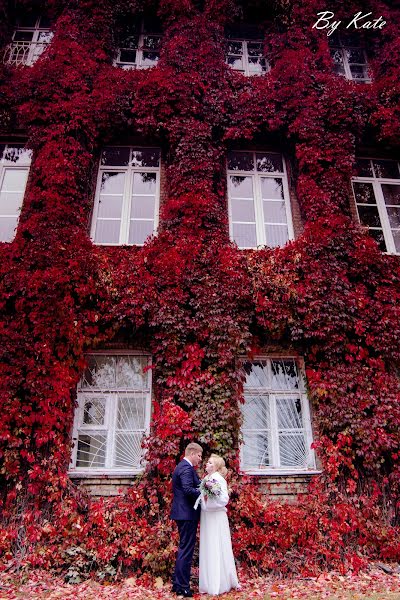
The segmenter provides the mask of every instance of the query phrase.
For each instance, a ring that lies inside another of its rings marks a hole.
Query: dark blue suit
[[[174,587],[178,591],[188,590],[190,585],[190,574],[195,543],[198,523],[200,516],[200,505],[195,511],[193,507],[200,493],[198,487],[200,484],[200,480],[193,466],[186,460],[182,460],[177,466],[174,471],[172,479],[173,491],[173,500],[170,518],[177,522],[180,540],[174,573],[172,579]]]

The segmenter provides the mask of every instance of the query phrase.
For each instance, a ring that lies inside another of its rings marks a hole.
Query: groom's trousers
[[[175,586],[178,591],[190,589],[190,575],[193,556],[196,539],[196,535],[198,524],[198,520],[176,520],[179,533],[179,544],[174,574],[172,579]]]

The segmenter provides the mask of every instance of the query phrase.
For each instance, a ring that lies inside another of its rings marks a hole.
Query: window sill
[[[76,470],[72,470],[67,473],[70,478],[76,478],[95,479],[99,478],[104,479],[132,478],[134,478],[144,473],[144,469],[141,470],[128,471],[102,470],[97,472],[92,470],[92,471],[83,470],[81,471]]]
[[[276,476],[282,477],[289,476],[304,476],[309,475],[313,476],[322,474],[322,470],[312,469],[306,470],[308,469],[301,470],[291,469],[283,470],[281,469],[277,470],[269,469],[267,470],[257,470],[241,471],[240,473],[241,475],[258,477],[263,476],[269,476],[267,477]]]

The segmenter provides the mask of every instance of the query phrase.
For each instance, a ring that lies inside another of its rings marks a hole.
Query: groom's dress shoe
[[[187,590],[181,590],[176,592],[178,597],[188,598],[192,598],[193,596],[193,594],[191,590],[189,589]]]

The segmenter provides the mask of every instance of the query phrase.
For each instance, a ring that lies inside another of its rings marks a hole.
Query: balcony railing
[[[3,62],[5,64],[16,66],[24,65],[31,66],[36,61],[46,48],[48,46],[49,42],[14,41],[9,44],[4,51]]]

